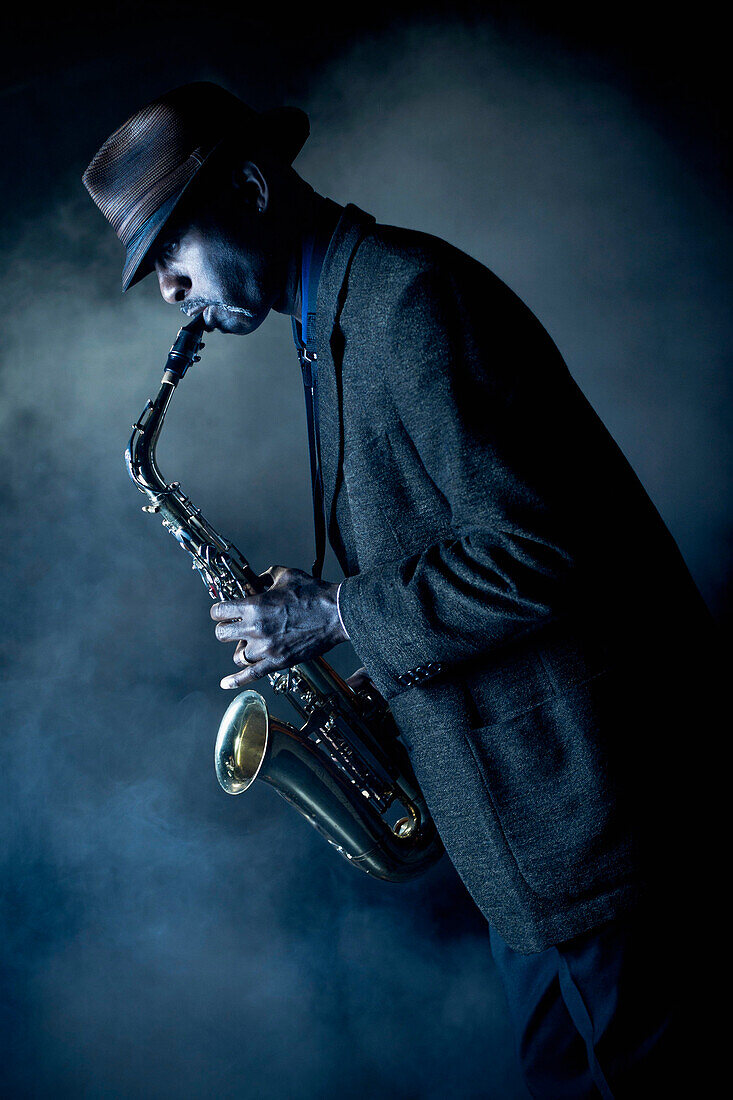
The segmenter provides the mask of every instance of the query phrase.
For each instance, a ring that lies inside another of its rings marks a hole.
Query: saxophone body
[[[423,872],[441,856],[443,849],[396,726],[384,702],[367,691],[355,693],[324,659],[318,658],[267,676],[275,693],[285,698],[297,716],[298,725],[272,718],[260,693],[247,689],[235,697],[222,719],[215,745],[215,769],[221,787],[230,794],[244,793],[257,778],[270,784],[305,817],[346,859],[366,872],[384,880],[405,881]],[[202,317],[181,329],[169,353],[157,398],[148,402],[134,427],[125,457],[129,475],[148,501],[142,510],[157,515],[189,556],[213,600],[234,600],[265,591],[266,584],[237,549],[210,525],[176,482],[168,484],[158,469],[155,451],[162,425],[176,386],[192,364],[199,361],[204,329]]]

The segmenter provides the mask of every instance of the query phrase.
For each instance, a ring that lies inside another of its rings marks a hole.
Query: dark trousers
[[[680,936],[670,934],[675,919],[668,914],[645,913],[613,923],[533,955],[523,955],[512,950],[493,928],[490,945],[505,988],[514,1027],[520,1062],[529,1092],[538,1100],[580,1100],[679,1095],[686,1044],[675,1039],[677,1012],[673,1010],[680,987]]]

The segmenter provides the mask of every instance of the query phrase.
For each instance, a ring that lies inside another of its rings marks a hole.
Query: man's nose
[[[160,290],[161,294],[165,301],[171,304],[179,303],[184,301],[191,288],[191,281],[186,275],[179,273],[159,273],[158,277]]]

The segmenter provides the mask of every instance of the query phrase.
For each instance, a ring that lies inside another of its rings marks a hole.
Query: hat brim
[[[209,160],[214,152],[223,145],[223,141],[217,143],[202,160],[193,162],[188,176],[143,224],[127,246],[122,278],[122,292],[124,293],[153,271],[154,265],[149,254],[155,242],[189,186]],[[263,135],[268,125],[279,131],[275,139],[271,136],[267,137],[268,144],[290,164],[301,150],[309,135],[308,116],[298,108],[280,107],[259,114]]]
[[[126,291],[152,272],[154,265],[149,254],[152,247],[189,186],[208,159],[208,156],[192,171],[189,177],[143,224],[138,232],[128,244],[122,278],[122,293]]]

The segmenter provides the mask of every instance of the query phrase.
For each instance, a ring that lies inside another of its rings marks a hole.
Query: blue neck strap
[[[316,554],[312,569],[313,576],[320,578],[325,554],[326,530],[320,450],[320,439],[317,388],[317,355],[308,342],[312,342],[316,308],[318,284],[329,238],[323,231],[319,234],[315,226],[305,240],[303,246],[301,277],[301,323],[292,317],[292,332],[302,369],[305,395],[315,528],[315,542]]]
[[[328,239],[324,240],[324,234],[320,234],[315,230],[311,230],[304,242],[302,255],[301,278],[301,323],[292,318],[294,342],[298,350],[309,349],[309,338],[312,339],[316,308],[318,285],[328,243]]]

